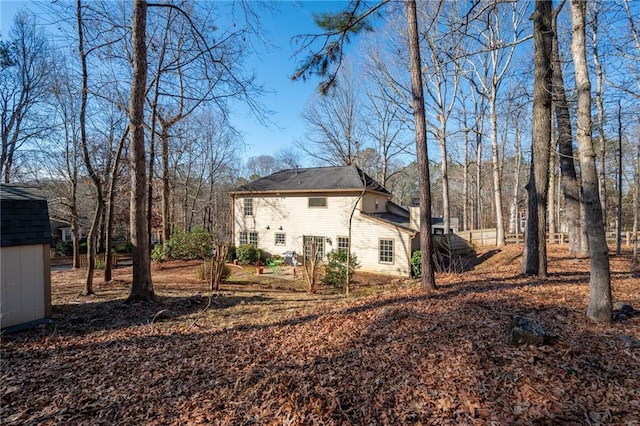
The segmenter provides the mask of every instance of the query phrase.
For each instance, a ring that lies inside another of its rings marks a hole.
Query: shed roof
[[[344,166],[288,169],[282,170],[234,189],[231,193],[262,192],[312,192],[346,190],[355,190],[359,191],[366,190],[384,193],[391,195],[389,191],[365,173],[355,165]]]
[[[51,242],[51,234],[47,201],[40,189],[24,185],[12,184],[0,184],[0,247],[27,245],[47,244]]]

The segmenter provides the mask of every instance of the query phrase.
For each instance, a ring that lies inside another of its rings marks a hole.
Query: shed
[[[25,185],[7,184],[0,184],[0,327],[3,331],[31,326],[48,320],[51,314],[51,293],[50,254],[51,234],[47,200],[39,189]]]

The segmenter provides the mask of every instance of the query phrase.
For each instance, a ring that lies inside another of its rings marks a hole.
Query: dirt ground
[[[476,267],[462,274],[437,274],[439,288],[429,295],[420,291],[418,281],[359,274],[348,298],[338,289],[322,287],[314,294],[307,294],[304,278],[294,278],[290,267],[277,274],[256,275],[254,268],[232,266],[232,275],[219,292],[211,293],[206,283],[195,276],[200,262],[168,262],[153,267],[156,303],[124,304],[130,287],[131,267],[118,269],[113,282],[104,284],[96,276],[95,296],[80,296],[84,271],[52,272],[53,323],[30,331],[2,336],[0,383],[0,423],[9,425],[64,424],[225,424],[293,425],[406,424],[488,425],[517,424],[588,424],[637,425],[640,418],[640,316],[620,317],[610,325],[593,324],[584,317],[588,298],[589,260],[566,257],[562,247],[550,246],[549,279],[543,280],[519,274],[522,246],[479,253]],[[613,299],[640,307],[640,282],[628,255],[611,257]],[[517,315],[539,323],[551,337],[547,345],[511,347],[505,343],[506,330]]]

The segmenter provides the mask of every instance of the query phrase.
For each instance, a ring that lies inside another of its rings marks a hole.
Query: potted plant
[[[264,270],[264,264],[262,260],[261,259],[256,262],[256,274],[263,274]]]

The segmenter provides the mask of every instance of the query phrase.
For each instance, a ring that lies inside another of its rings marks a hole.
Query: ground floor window
[[[393,263],[394,255],[393,250],[394,252],[394,241],[391,239],[379,239],[379,263]]]
[[[337,237],[337,247],[338,251],[348,251],[349,245],[349,238],[347,237]]]
[[[239,245],[243,245],[250,244],[255,247],[257,248],[258,244],[258,234],[257,232],[253,232],[241,231],[239,234]]]

